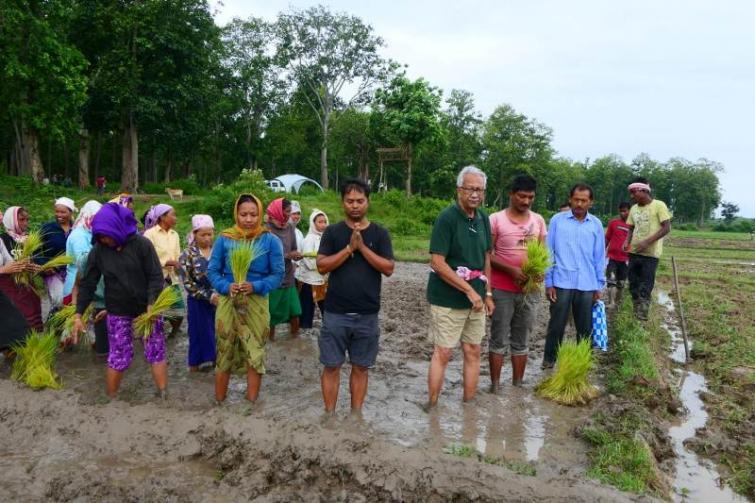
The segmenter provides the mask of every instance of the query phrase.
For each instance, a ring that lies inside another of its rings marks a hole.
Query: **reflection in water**
[[[682,370],[679,397],[688,413],[680,424],[669,429],[676,457],[676,471],[674,480],[675,500],[710,502],[745,502],[744,498],[736,494],[728,487],[720,487],[720,476],[715,467],[706,465],[694,452],[686,448],[684,444],[686,440],[694,437],[697,429],[704,427],[707,422],[708,416],[699,393],[707,391],[705,378],[698,373],[688,370]],[[681,364],[686,362],[683,338],[681,331],[674,318],[675,312],[674,302],[665,291],[658,290],[658,303],[666,308],[669,315],[661,326],[670,333],[672,343],[669,355],[674,362]],[[692,341],[688,341],[690,349]]]

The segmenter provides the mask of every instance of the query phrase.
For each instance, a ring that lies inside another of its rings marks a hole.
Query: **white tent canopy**
[[[320,191],[324,191],[322,187],[319,183],[312,179],[298,174],[285,174],[272,179],[277,180],[285,187],[286,192],[298,193],[303,185],[307,183],[314,184]]]

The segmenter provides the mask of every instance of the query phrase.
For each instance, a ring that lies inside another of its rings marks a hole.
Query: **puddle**
[[[707,391],[706,380],[702,375],[680,366],[679,397],[687,411],[680,424],[672,426],[669,431],[676,457],[676,466],[673,484],[675,501],[713,502],[717,503],[736,502],[747,502],[745,498],[736,494],[727,486],[721,486],[720,475],[711,462],[704,460],[684,445],[686,440],[694,437],[697,429],[704,427],[709,418],[699,393]],[[664,291],[658,290],[658,304],[666,308],[669,312],[661,326],[669,332],[672,341],[669,356],[675,362],[683,365],[685,361],[685,353],[682,333],[675,319],[677,315],[673,299]],[[688,341],[691,351],[692,341]]]

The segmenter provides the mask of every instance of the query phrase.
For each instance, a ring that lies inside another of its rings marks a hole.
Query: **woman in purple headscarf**
[[[107,312],[107,325],[109,344],[106,393],[113,398],[117,393],[123,374],[133,359],[133,319],[149,310],[164,286],[160,263],[151,242],[137,234],[137,223],[132,210],[114,203],[107,203],[99,210],[92,221],[92,233],[96,242],[88,258],[87,269],[80,282],[76,308],[76,318],[72,337],[75,344],[80,332],[85,329],[80,316],[93,299],[100,277],[104,277],[105,287],[105,305]],[[166,398],[167,380],[166,348],[162,323],[158,322],[154,330],[144,342],[144,356],[151,365],[153,378],[158,391],[162,397]]]

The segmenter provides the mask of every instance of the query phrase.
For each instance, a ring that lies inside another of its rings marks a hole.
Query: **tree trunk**
[[[82,128],[79,133],[79,187],[84,190],[90,186],[89,173],[89,148],[90,146],[88,129]]]
[[[26,157],[26,152],[24,146],[24,139],[21,133],[21,126],[18,120],[14,119],[12,120],[15,135],[14,150],[15,155],[14,158],[14,163],[12,173],[18,176],[23,176],[28,174],[28,163]]]
[[[330,113],[326,111],[323,114],[323,119],[321,122],[322,131],[321,160],[321,185],[326,191],[329,187],[327,154],[328,150],[329,124]]]
[[[165,167],[164,176],[164,183],[168,184],[170,181],[172,166],[172,159],[171,155],[170,150],[168,150],[166,155],[167,159]]]
[[[132,111],[124,128],[122,152],[122,168],[121,187],[122,191],[132,193],[137,191],[139,183],[138,148],[138,139],[137,126],[133,117]]]
[[[45,176],[44,168],[39,150],[39,141],[37,131],[31,127],[25,127],[22,121],[22,127],[23,145],[25,152],[25,156],[29,163],[29,171],[34,181],[38,183],[41,183]]]
[[[410,143],[407,148],[408,152],[407,159],[407,166],[406,189],[406,196],[411,198],[412,192],[411,180],[412,176],[412,148]]]
[[[101,131],[98,131],[97,134],[95,155],[94,172],[94,176],[96,179],[99,175],[100,165],[101,152],[102,148],[102,135]]]

